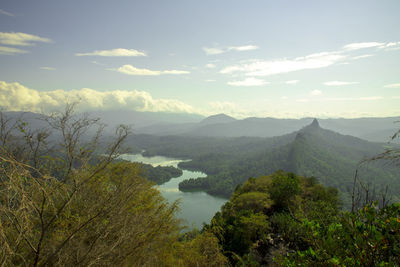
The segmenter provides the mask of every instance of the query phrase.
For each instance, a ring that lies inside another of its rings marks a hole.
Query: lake
[[[192,178],[206,177],[206,173],[184,170],[182,169],[183,173],[180,177],[174,178],[164,184],[157,186],[164,197],[170,204],[176,200],[180,199],[180,205],[181,211],[177,214],[178,218],[184,219],[186,224],[191,228],[196,227],[200,229],[202,226],[203,222],[209,223],[211,219],[217,211],[219,211],[221,207],[228,199],[212,196],[204,192],[199,191],[197,192],[183,192],[179,191],[179,183],[184,180]],[[153,165],[154,166],[171,166],[178,167],[178,163],[186,160],[177,159],[161,156],[145,157],[140,154],[124,154],[119,157],[132,162],[140,162]]]

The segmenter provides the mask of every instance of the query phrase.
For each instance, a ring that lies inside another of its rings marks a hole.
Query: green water
[[[158,186],[159,190],[169,203],[171,203],[179,199],[181,211],[176,215],[180,218],[185,220],[185,224],[191,228],[196,227],[201,228],[203,222],[209,223],[209,222],[216,212],[220,210],[221,206],[228,200],[218,197],[212,196],[204,192],[180,192],[178,186],[181,181],[192,178],[205,177],[206,174],[199,172],[195,172],[182,169],[183,173],[180,177],[170,179],[170,181]],[[177,167],[178,163],[184,161],[177,159],[162,156],[144,157],[140,154],[122,154],[120,158],[134,162],[141,162],[154,165],[152,166],[172,166]]]

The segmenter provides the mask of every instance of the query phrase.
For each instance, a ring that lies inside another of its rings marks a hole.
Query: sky
[[[248,0],[201,0],[145,0],[86,0],[76,1],[46,0],[0,0],[0,107],[4,110],[17,111],[50,112],[62,108],[68,102],[80,101],[80,110],[130,110],[160,112],[189,113],[208,115],[223,113],[239,118],[254,116],[259,117],[295,118],[309,117],[332,118],[400,116],[400,0],[340,0],[330,1]]]

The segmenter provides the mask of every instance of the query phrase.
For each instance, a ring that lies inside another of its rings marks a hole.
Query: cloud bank
[[[323,83],[324,85],[329,86],[341,86],[350,85],[359,84],[359,82],[354,82],[338,81],[330,81]]]
[[[172,99],[155,99],[147,92],[134,90],[130,91],[124,90],[119,90],[103,92],[98,91],[88,88],[83,88],[78,90],[64,91],[66,90],[39,91],[28,88],[18,83],[8,83],[0,80],[0,107],[8,111],[27,111],[45,113],[63,109],[66,102],[72,102],[79,101],[79,107],[82,111],[120,109],[141,111],[158,112],[191,113],[196,113],[193,107],[178,100]]]
[[[316,69],[330,66],[344,59],[346,57],[338,53],[332,52],[324,52],[322,53],[312,54],[304,57],[300,57],[292,59],[284,59],[268,61],[258,60],[251,61],[250,63],[229,66],[221,70],[220,73],[225,74],[230,74],[238,72],[244,72],[248,76],[268,76],[276,74],[287,73],[295,71],[310,69]]]
[[[379,50],[388,51],[400,48],[400,42],[390,42],[386,43],[380,42],[361,42],[348,44],[336,51],[316,53],[300,57],[292,58],[286,58],[271,60],[250,60],[233,65],[227,66],[219,71],[222,74],[241,74],[254,77],[259,76],[267,76],[287,73],[304,70],[325,68],[337,64],[348,64],[345,60],[351,59],[355,60],[373,56],[372,54],[355,55],[351,53],[358,53],[359,50],[375,48]],[[217,54],[229,51],[229,49],[212,48],[208,50],[204,49],[207,54]]]
[[[166,70],[162,71],[156,70],[151,70],[143,68],[137,68],[131,65],[127,64],[116,69],[116,71],[129,75],[138,76],[157,76],[167,74],[176,75],[187,74],[191,73],[189,71],[177,70]]]
[[[9,17],[14,17],[15,15],[2,9],[0,9],[0,14],[2,15],[11,16]]]
[[[226,53],[232,51],[247,51],[259,49],[259,47],[254,45],[245,45],[243,46],[231,46],[222,48],[214,47],[211,48],[207,47],[203,47],[203,51],[207,54],[205,55],[216,55]]]
[[[86,53],[80,53],[74,54],[77,56],[94,56],[113,57],[132,57],[143,56],[147,56],[146,53],[134,49],[130,49],[116,48],[118,49],[104,50],[96,50],[92,52]]]
[[[270,83],[261,79],[258,79],[253,77],[249,77],[244,80],[240,81],[236,81],[228,82],[228,85],[235,86],[260,86],[269,84]]]
[[[18,32],[0,32],[0,44],[16,46],[30,46],[34,45],[35,42],[39,42],[48,43],[52,42],[52,40],[47,38],[45,38],[30,34]]]
[[[386,88],[400,88],[400,83],[396,83],[394,84],[390,84],[383,86]]]
[[[12,47],[0,46],[0,55],[10,55],[21,54],[28,53],[28,51]]]

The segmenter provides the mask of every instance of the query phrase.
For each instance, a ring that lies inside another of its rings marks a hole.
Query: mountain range
[[[224,114],[219,114],[207,117],[195,114],[155,112],[144,112],[120,110],[111,110],[107,111],[96,111],[88,112],[89,116],[96,118],[100,118],[101,122],[108,126],[104,129],[107,133],[112,134],[115,127],[121,124],[130,125],[135,134],[146,134],[163,136],[169,135],[216,137],[269,137],[278,136],[291,133],[311,123],[313,118],[292,119],[262,118],[251,117],[242,119],[237,119]],[[364,118],[346,119],[342,118],[330,119],[318,119],[321,127],[346,135],[350,135],[374,142],[387,142],[393,134],[400,127],[396,122],[400,121],[400,117],[386,117],[382,118]],[[34,127],[37,126],[42,127],[45,123],[37,119],[43,115],[29,112],[3,112],[8,116],[14,118],[19,118],[23,113],[23,119]]]

